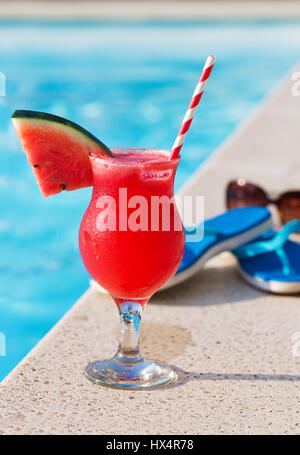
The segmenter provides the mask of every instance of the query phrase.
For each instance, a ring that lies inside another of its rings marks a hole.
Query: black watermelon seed
[[[32,165],[34,166],[32,167],[36,168],[40,166],[39,164]]]
[[[62,184],[62,186],[61,184],[62,190],[66,190],[67,186],[66,184]]]

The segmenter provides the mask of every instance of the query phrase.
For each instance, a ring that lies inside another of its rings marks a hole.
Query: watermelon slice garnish
[[[60,192],[63,190],[73,190],[93,185],[93,178],[91,166],[88,154],[93,153],[106,158],[113,155],[109,148],[89,132],[77,124],[64,118],[51,114],[27,110],[16,110],[12,116],[12,120],[23,149],[32,168],[42,195],[46,197]]]

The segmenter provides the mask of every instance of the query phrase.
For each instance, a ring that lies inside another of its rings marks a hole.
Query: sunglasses
[[[269,204],[274,204],[277,208],[282,223],[284,224],[291,220],[296,219],[300,220],[300,191],[290,191],[282,193],[278,198],[270,198],[262,188],[257,185],[240,178],[240,179],[235,180],[228,183],[226,191],[226,203],[227,209],[250,206],[265,206]]]

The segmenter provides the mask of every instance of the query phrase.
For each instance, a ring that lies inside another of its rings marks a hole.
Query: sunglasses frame
[[[286,191],[282,193],[277,197],[270,197],[266,191],[258,185],[244,179],[236,179],[231,181],[227,184],[226,191],[226,205],[227,209],[229,208],[233,208],[229,202],[230,200],[230,188],[232,185],[236,185],[236,188],[240,187],[241,189],[244,187],[251,186],[253,190],[258,190],[263,197],[265,203],[261,204],[256,204],[265,206],[271,204],[276,206],[280,216],[282,222],[287,222],[284,215],[284,211],[282,205],[285,198],[292,199],[300,199],[300,190],[292,190]],[[238,206],[243,206],[252,205],[246,203]],[[300,203],[299,206],[299,216],[296,218],[300,219]],[[242,180],[241,184],[238,182]],[[243,201],[246,202],[246,200]]]

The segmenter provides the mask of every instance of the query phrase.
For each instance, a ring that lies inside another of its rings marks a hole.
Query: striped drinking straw
[[[202,95],[208,79],[210,75],[216,59],[213,55],[208,55],[207,59],[203,69],[199,80],[195,90],[189,106],[184,118],[180,129],[174,144],[170,155],[170,159],[174,159],[178,157],[183,144],[185,138],[191,124]]]

